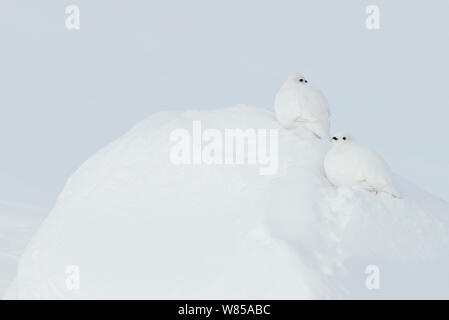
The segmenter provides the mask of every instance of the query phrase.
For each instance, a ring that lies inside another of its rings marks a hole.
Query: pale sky
[[[133,125],[156,111],[173,109],[210,108],[246,104],[273,109],[274,94],[290,73],[300,72],[326,95],[332,110],[332,132],[349,131],[361,142],[377,150],[397,173],[439,197],[449,201],[448,139],[449,97],[449,36],[449,1],[308,1],[304,0],[282,1],[194,1],[81,0],[63,1],[1,0],[0,5],[0,171],[0,200],[51,207],[69,176],[90,156],[103,146],[119,137]],[[76,3],[80,7],[81,28],[78,32],[65,29],[65,6]],[[376,4],[380,10],[380,30],[368,30],[365,26],[366,6]]]

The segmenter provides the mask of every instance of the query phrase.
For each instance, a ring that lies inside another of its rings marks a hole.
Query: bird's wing
[[[366,165],[364,172],[365,181],[362,185],[367,189],[390,194],[395,197],[400,198],[400,194],[394,186],[391,176],[391,171],[387,163],[376,153],[368,149],[363,149],[364,153],[364,161]]]
[[[308,117],[303,115],[301,115],[296,118],[295,117],[295,122],[304,123],[313,123],[317,122],[317,119],[312,117]]]
[[[380,190],[376,187],[368,182],[366,179],[362,179],[364,180],[359,180],[359,182],[358,182],[361,187],[371,192],[376,192],[377,194]]]

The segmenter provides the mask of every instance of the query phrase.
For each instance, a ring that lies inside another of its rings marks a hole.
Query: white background
[[[101,147],[117,138],[138,121],[157,111],[170,109],[213,108],[243,103],[271,109],[275,93],[290,72],[301,72],[327,96],[332,110],[332,131],[350,131],[360,141],[377,150],[390,164],[393,170],[438,196],[449,201],[449,163],[447,119],[449,115],[449,44],[448,1],[287,1],[136,1],[87,0],[61,1],[1,0],[0,5],[0,199],[51,207],[70,174]],[[81,31],[70,31],[65,28],[65,6],[77,4],[81,11]],[[380,7],[380,30],[366,30],[365,25],[365,9],[370,3]]]

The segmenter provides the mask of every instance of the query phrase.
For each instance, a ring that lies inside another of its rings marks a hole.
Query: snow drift
[[[280,128],[272,112],[245,106],[209,111],[167,112],[151,116],[89,159],[69,180],[53,209],[21,258],[17,279],[5,298],[69,298],[241,299],[390,298],[449,298],[449,205],[398,177],[395,182],[405,199],[396,199],[384,194],[375,195],[358,188],[335,188],[324,178],[323,159],[331,144],[302,129],[290,131]],[[260,175],[256,165],[174,165],[169,160],[171,131],[180,128],[190,129],[194,120],[201,120],[204,128],[270,128],[279,129],[279,169],[276,175]],[[380,288],[370,291],[365,284],[369,265],[378,267]],[[79,291],[67,287],[67,266],[79,266]]]
[[[11,280],[15,277],[19,258],[33,234],[35,233],[46,214],[47,215],[49,210],[32,206],[15,203],[0,201],[0,296],[6,290]]]

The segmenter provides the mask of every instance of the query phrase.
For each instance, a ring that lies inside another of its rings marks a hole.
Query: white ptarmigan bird
[[[294,74],[285,82],[278,92],[275,98],[275,111],[276,117],[283,127],[287,129],[293,129],[299,127],[303,127],[311,131],[320,138],[327,139],[329,136],[329,130],[330,124],[329,120],[330,114],[328,103],[323,94],[318,90],[309,85],[307,80],[301,74]]]
[[[382,192],[387,193],[395,197],[400,198],[401,196],[393,184],[391,176],[391,171],[388,165],[378,154],[371,150],[358,144],[350,134],[338,134],[332,137],[333,146],[324,158],[324,167],[326,175],[330,182],[336,186],[351,186],[358,185],[369,191],[377,193]]]

